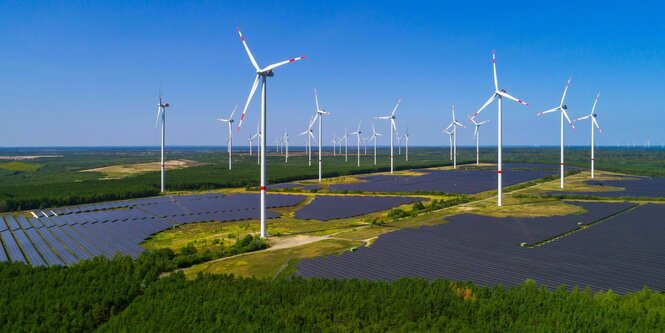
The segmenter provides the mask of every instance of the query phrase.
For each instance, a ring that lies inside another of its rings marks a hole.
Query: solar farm
[[[329,252],[273,261],[279,268],[253,266],[241,276],[281,275],[285,264],[294,275],[306,278],[393,280],[408,277],[470,281],[480,285],[518,285],[528,278],[553,289],[560,285],[588,287],[594,290],[636,291],[645,286],[655,289],[664,289],[662,254],[658,245],[665,241],[658,217],[665,213],[665,206],[653,197],[663,197],[661,179],[607,173],[590,181],[585,170],[575,169],[565,190],[556,189],[556,165],[514,163],[506,165],[505,184],[509,189],[506,207],[498,209],[492,205],[494,172],[491,165],[463,165],[459,169],[443,168],[414,169],[407,172],[351,176],[332,178],[323,183],[299,181],[271,185],[267,201],[269,228],[274,234],[269,242],[275,249],[242,255],[248,259],[265,255],[278,256],[281,252],[313,249],[326,242],[346,244]],[[147,248],[153,249],[163,245],[158,240],[172,233],[186,234],[186,225],[220,229],[242,227],[250,233],[255,232],[260,215],[259,194],[247,189],[206,193],[172,195],[32,210],[19,214],[0,214],[0,261],[22,262],[34,266],[69,266],[97,256],[127,255],[137,259]],[[234,257],[185,269],[186,274],[203,270],[233,273]],[[572,194],[577,197],[563,201],[555,197]]]

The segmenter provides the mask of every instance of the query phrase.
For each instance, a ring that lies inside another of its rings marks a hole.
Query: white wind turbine
[[[320,108],[318,100],[318,94],[315,88],[315,93],[316,111],[315,116],[313,121],[315,122],[318,116],[319,121],[318,136],[319,137],[318,142],[318,155],[319,177],[319,182],[323,181],[322,180],[322,151],[323,131],[323,127],[322,123],[324,115],[330,115],[330,113],[325,111],[324,109]],[[333,138],[333,151],[334,149],[334,145],[337,139]]]
[[[336,148],[337,140],[336,136],[333,136],[333,138],[331,142],[332,142],[333,146],[333,156],[336,156]]]
[[[345,157],[345,162],[348,162],[348,134],[346,129],[345,128],[344,135],[342,138],[343,141],[344,139]],[[341,153],[341,146],[340,148],[340,155]]]
[[[394,134],[397,130],[395,122],[395,114],[398,107],[400,105],[401,99],[399,99],[391,114],[388,116],[383,116],[375,117],[375,119],[388,120],[390,120],[390,163],[391,165],[390,170],[392,174],[394,169],[393,167],[394,165],[393,159],[394,160],[393,146],[394,142],[393,136]]]
[[[284,135],[282,141],[284,145],[285,159],[285,163],[288,163],[289,151],[289,138],[287,132],[285,128]]]
[[[560,112],[560,186],[563,190],[564,186],[564,117],[567,119],[571,127],[575,129],[574,125],[567,114],[567,107],[564,103],[566,94],[572,77],[567,81],[560,103],[560,105],[554,108],[538,113],[539,116],[545,114],[558,111]]]
[[[306,58],[303,56],[276,63],[268,66],[264,68],[260,68],[247,45],[238,27],[238,33],[252,64],[256,71],[256,76],[250,92],[240,120],[238,130],[242,124],[248,107],[257,88],[260,78],[262,82],[261,122],[260,157],[261,161],[260,166],[260,201],[261,215],[260,222],[261,224],[260,237],[264,239],[267,235],[266,230],[266,204],[265,200],[266,190],[266,151],[265,147],[266,127],[266,111],[267,107],[266,103],[267,77],[274,77],[273,69],[286,64]]]
[[[307,130],[299,134],[299,136],[306,135],[307,135],[306,147],[308,155],[308,165],[311,166],[311,157],[312,153],[311,146],[311,140],[313,139],[316,141],[312,132],[312,127],[314,124],[316,120],[316,114],[310,121]]]
[[[383,135],[375,131],[375,129],[373,123],[372,124],[372,135],[369,140],[371,142],[373,139],[374,141],[374,165],[376,165],[376,156],[377,156],[376,152],[377,140],[378,136],[382,136]]]
[[[161,172],[161,192],[165,192],[165,157],[164,153],[165,147],[165,111],[167,107],[171,107],[169,103],[165,103],[162,101],[161,90],[159,96],[159,100],[157,116],[156,127],[161,121],[161,162],[160,166]]]
[[[259,134],[259,124],[257,121],[257,131],[252,135],[248,138],[249,144],[249,154],[251,157],[252,153],[252,150],[253,140],[257,138]]]
[[[497,170],[498,178],[498,189],[497,202],[498,206],[502,206],[502,98],[504,97],[524,105],[528,106],[528,103],[525,102],[510,95],[503,89],[499,89],[496,71],[496,61],[495,52],[492,50],[492,58],[494,78],[495,91],[492,95],[478,111],[474,114],[473,119],[484,109],[498,97],[498,140],[497,144],[498,148],[498,155],[497,162],[498,172]]]
[[[261,140],[262,136],[260,129],[260,125],[257,121],[257,131],[254,135],[253,138],[257,138],[257,140]],[[261,149],[260,144],[259,146],[257,142],[257,164],[261,165],[260,164],[260,159],[261,153],[260,155]]]
[[[452,162],[453,158],[453,132],[449,131],[449,130],[452,126],[452,124],[451,124],[444,129],[443,132],[444,133],[449,135],[449,147],[450,149],[449,158]]]
[[[582,120],[590,118],[591,120],[591,178],[593,179],[595,176],[595,136],[594,125],[598,130],[600,134],[602,131],[598,124],[596,119],[598,115],[595,113],[595,109],[599,96],[599,92],[596,97],[590,114],[586,116],[581,117],[575,120],[576,121]],[[662,148],[662,142],[661,145]]]
[[[464,128],[466,127],[456,119],[455,112],[455,108],[453,104],[452,106],[452,120],[448,127],[445,129],[446,133],[448,129],[452,127],[452,132],[451,130],[450,135],[452,139],[452,151],[453,165],[454,169],[456,169],[457,163],[457,149],[456,145],[457,137],[457,127],[460,126]]]
[[[406,160],[408,163],[408,152],[409,138],[408,127],[407,125],[406,130],[404,136],[405,142],[405,146]]]
[[[473,136],[476,140],[476,149],[477,161],[477,165],[479,165],[479,130],[480,126],[490,121],[486,120],[479,123],[475,121],[475,119],[469,116],[470,121],[475,125],[474,133]]]
[[[352,135],[356,135],[357,137],[357,165],[359,168],[360,164],[360,144],[362,131],[360,129],[361,125],[361,121],[360,120],[357,131],[356,131],[350,134]]]
[[[368,137],[364,137],[362,138],[364,149],[364,156],[368,155],[367,154],[367,142],[369,138]]]
[[[232,168],[232,126],[234,122],[233,117],[236,111],[237,107],[237,104],[228,119],[218,118],[218,121],[222,122],[227,123],[228,127],[227,144],[227,150],[228,156],[229,170],[233,169]]]
[[[401,155],[401,142],[402,138],[397,132],[396,134],[396,138],[398,146],[398,155],[402,156]]]
[[[281,153],[282,145],[281,140],[279,137],[274,140],[276,151],[276,152]]]

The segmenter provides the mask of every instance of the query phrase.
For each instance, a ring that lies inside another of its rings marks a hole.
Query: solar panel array
[[[497,284],[512,286],[521,283],[526,279],[532,279],[553,289],[560,285],[589,287],[593,290],[612,290],[622,293],[639,290],[645,286],[657,290],[665,289],[665,230],[664,225],[665,205],[647,204],[608,218],[592,226],[534,248],[518,246],[527,239],[547,239],[555,233],[581,222],[588,224],[605,215],[625,209],[626,205],[614,207],[612,203],[594,203],[593,206],[582,204],[594,211],[581,215],[572,216],[569,220],[546,218],[537,218],[527,222],[509,218],[498,218],[465,214],[452,217],[449,223],[416,229],[404,229],[381,236],[373,245],[337,256],[307,259],[297,265],[297,274],[304,277],[337,278],[356,278],[378,280],[394,280],[404,277],[444,278],[489,286]]]
[[[406,193],[411,193],[419,191],[471,194],[496,189],[496,170],[466,170],[458,169],[456,170],[415,170],[424,174],[419,176],[379,175],[361,177],[362,182],[346,184],[337,184],[329,186],[330,190],[343,191],[382,192],[393,193],[397,192]],[[524,182],[542,178],[556,173],[555,171],[547,169],[521,170],[506,169],[503,173],[503,186],[509,186]]]
[[[40,217],[26,218],[22,216],[0,215],[0,261],[14,261],[28,263],[34,266],[57,265],[70,265],[82,260],[100,255],[110,257],[117,253],[138,257],[144,250],[139,244],[149,236],[178,224],[212,221],[233,221],[260,217],[258,194],[238,194],[225,196],[220,194],[203,194],[187,196],[172,196],[123,201],[118,203],[108,203],[70,207],[49,210],[50,214],[34,211],[33,214]],[[272,208],[297,205],[303,201],[306,197],[295,195],[268,195],[267,200],[268,208]],[[279,217],[277,212],[267,211],[267,218]]]
[[[317,196],[311,203],[301,208],[295,212],[295,217],[301,219],[312,219],[322,221],[345,218],[363,215],[418,201],[426,200],[425,198],[384,196]]]

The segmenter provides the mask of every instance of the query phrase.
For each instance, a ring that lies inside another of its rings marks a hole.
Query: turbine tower
[[[348,134],[346,129],[345,128],[344,135],[342,138],[344,141],[345,162],[348,162]],[[340,154],[341,152],[341,146],[340,148]]]
[[[285,163],[288,163],[289,151],[289,138],[287,132],[285,128],[284,135],[282,141],[284,145],[285,157]]]
[[[162,101],[161,90],[159,96],[159,100],[157,116],[156,127],[161,121],[161,162],[160,166],[161,172],[161,193],[165,192],[165,156],[164,152],[165,148],[165,111],[167,107],[171,107],[169,103],[165,103]]]
[[[318,144],[318,155],[319,177],[319,182],[323,181],[322,180],[322,148],[323,132],[323,128],[322,123],[324,115],[330,115],[330,113],[325,111],[324,109],[320,108],[318,100],[318,94],[315,88],[315,93],[316,111],[314,119],[315,122],[318,116],[319,121],[318,136],[319,137]],[[337,139],[333,138],[333,152],[335,156],[335,144],[336,140]]]
[[[398,134],[400,133],[396,133],[396,137],[398,148],[398,155],[401,156],[401,143],[402,137]]]
[[[595,176],[595,141],[594,135],[595,137],[594,125],[598,129],[599,133],[603,133],[597,122],[596,117],[597,119],[597,114],[595,113],[595,109],[600,93],[598,93],[596,97],[590,114],[586,116],[581,117],[575,120],[576,121],[582,120],[590,118],[591,120],[591,178],[593,179]],[[662,143],[661,146],[662,149]]]
[[[394,155],[393,151],[394,139],[394,134],[397,130],[395,122],[395,113],[401,102],[401,99],[399,99],[391,114],[388,116],[381,116],[375,117],[375,119],[390,120],[390,171],[392,175],[394,168]]]
[[[374,165],[376,165],[376,160],[377,162],[376,156],[377,156],[376,152],[376,148],[377,142],[376,144],[377,138],[378,136],[382,136],[383,135],[375,131],[375,128],[372,122],[372,135],[369,140],[371,141],[374,140]]]
[[[333,146],[333,156],[336,156],[336,148],[337,140],[336,136],[333,136],[333,138],[331,142],[332,142]]]
[[[542,115],[553,112],[560,111],[560,188],[564,189],[564,117],[566,118],[572,128],[575,129],[573,123],[568,116],[566,111],[567,107],[564,103],[566,94],[572,77],[567,81],[559,106],[539,113],[537,115]]]
[[[447,132],[452,126],[452,132],[450,132],[450,135],[452,139],[452,151],[453,165],[454,169],[456,169],[457,163],[457,152],[456,141],[457,135],[456,130],[457,132],[457,126],[460,126],[464,128],[466,127],[456,119],[455,112],[455,108],[453,104],[452,106],[452,121],[444,131]]]
[[[261,106],[261,126],[260,153],[260,209],[260,222],[261,224],[260,237],[263,238],[267,237],[266,228],[266,159],[265,138],[267,134],[266,129],[267,93],[266,78],[274,76],[273,69],[286,64],[300,60],[305,58],[305,56],[290,59],[270,65],[264,68],[260,68],[253,56],[239,28],[238,33],[250,60],[256,72],[256,76],[250,92],[240,120],[238,130],[242,125],[246,112],[259,83],[259,79],[261,79],[262,85],[261,93],[262,97]]]
[[[452,161],[453,159],[453,132],[449,131],[449,129],[453,126],[451,125],[450,125],[444,129],[443,132],[444,133],[449,135],[449,149],[450,147],[449,160]]]
[[[408,157],[409,139],[408,127],[407,125],[406,130],[404,135],[405,145],[405,149],[406,159],[405,159],[408,163]]]
[[[360,147],[361,135],[362,133],[360,129],[361,125],[361,121],[360,120],[357,131],[356,131],[350,134],[352,135],[356,135],[357,137],[357,167],[361,166],[360,165]]]
[[[475,164],[479,165],[479,130],[480,126],[490,121],[486,120],[479,123],[475,121],[475,119],[469,116],[470,121],[475,125],[474,133],[473,136],[476,140],[476,151],[477,163]]]
[[[497,145],[498,149],[497,168],[497,176],[498,189],[497,202],[498,206],[502,206],[502,98],[504,97],[524,105],[528,106],[528,103],[525,102],[510,95],[503,89],[499,89],[496,71],[496,61],[495,52],[492,50],[492,58],[495,90],[492,95],[478,111],[474,114],[473,119],[484,109],[498,97],[498,125],[497,123],[498,131],[498,138]]]
[[[232,168],[232,126],[234,122],[233,117],[236,111],[237,107],[237,104],[228,119],[218,118],[218,121],[223,122],[228,124],[227,146],[228,160],[229,165],[228,167],[230,171]],[[250,140],[250,144],[251,146],[251,142]]]

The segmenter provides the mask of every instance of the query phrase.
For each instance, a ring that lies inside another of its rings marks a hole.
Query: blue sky
[[[224,145],[225,127],[214,119],[228,115],[235,105],[243,106],[255,74],[237,36],[236,26],[240,26],[258,62],[263,66],[295,56],[306,55],[308,59],[279,68],[268,84],[269,142],[287,127],[292,137],[304,130],[314,108],[313,89],[319,89],[321,105],[334,114],[326,120],[325,141],[362,122],[366,134],[373,117],[389,113],[398,98],[403,98],[397,120],[399,129],[409,127],[412,145],[448,144],[440,130],[450,122],[450,104],[455,104],[460,119],[474,112],[492,94],[491,49],[496,49],[500,87],[533,105],[529,108],[513,103],[504,103],[504,143],[511,145],[556,145],[558,141],[558,117],[554,114],[536,118],[535,113],[556,106],[568,76],[574,75],[567,102],[572,117],[589,113],[596,91],[602,92],[597,110],[603,131],[598,140],[603,145],[651,140],[653,145],[665,141],[663,108],[665,98],[665,4],[661,1],[584,1],[532,2],[526,1],[427,2],[343,1],[315,2],[291,1],[175,2],[142,2],[4,1],[0,3],[0,146],[104,145],[157,145],[159,137],[155,128],[156,102],[159,86],[172,106],[167,112],[168,143],[176,145]],[[481,145],[496,143],[496,106],[480,115],[492,121],[481,130]],[[575,132],[567,130],[567,144],[586,144],[589,136],[588,122]],[[254,129],[259,112],[259,98],[255,98],[247,115],[247,129]],[[472,128],[460,131],[459,144],[472,144]],[[374,121],[378,131],[387,134],[388,123]],[[243,130],[235,140],[245,143],[249,130]]]

